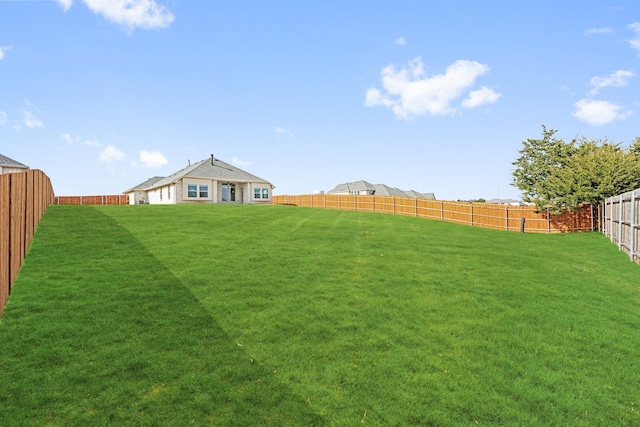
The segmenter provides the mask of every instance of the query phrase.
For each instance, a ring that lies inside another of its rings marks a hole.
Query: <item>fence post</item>
[[[631,210],[630,227],[629,231],[630,235],[630,241],[629,245],[630,255],[630,259],[635,262],[635,252],[636,246],[635,231],[636,223],[635,225],[636,208],[636,204],[635,191],[632,191],[631,198]]]
[[[547,234],[550,234],[551,230],[550,223],[550,212],[548,208],[547,209]]]
[[[416,197],[414,200],[414,212],[416,218],[418,215],[418,200]]]
[[[623,219],[623,196],[621,193],[619,196],[619,226],[618,243],[619,249],[622,249],[622,239]]]
[[[440,203],[440,209],[441,217],[441,221],[444,221],[444,213],[443,200],[441,200]]]
[[[470,225],[472,226],[474,225],[473,218],[473,202],[469,202],[470,210]]]
[[[507,232],[509,229],[509,210],[507,206],[505,204],[505,225]]]

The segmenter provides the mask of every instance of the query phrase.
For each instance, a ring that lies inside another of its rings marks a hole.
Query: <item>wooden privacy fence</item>
[[[129,204],[129,195],[98,195],[96,196],[59,196],[55,198],[55,204],[64,205],[125,205]]]
[[[54,192],[49,178],[41,170],[29,170],[24,172],[4,174],[0,174],[0,317],[8,298],[14,281],[25,257],[31,240],[39,222],[46,209],[54,200]]]
[[[610,240],[618,245],[619,249],[629,254],[631,260],[640,263],[640,252],[638,248],[640,244],[640,188],[632,191],[615,196],[606,199],[601,208],[602,214],[602,231]]]
[[[432,219],[487,228],[538,233],[556,233],[598,230],[598,207],[586,206],[579,211],[554,214],[547,212],[537,212],[535,206],[516,206],[470,202],[460,202],[388,196],[315,194],[311,195],[274,195],[271,203],[309,207],[387,213]]]

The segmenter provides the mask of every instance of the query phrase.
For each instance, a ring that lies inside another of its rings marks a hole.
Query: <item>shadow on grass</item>
[[[308,404],[279,381],[278,375],[250,358],[221,328],[184,285],[123,227],[92,207],[56,207],[45,214],[18,278],[0,324],[0,425],[323,425],[329,422],[309,408]]]

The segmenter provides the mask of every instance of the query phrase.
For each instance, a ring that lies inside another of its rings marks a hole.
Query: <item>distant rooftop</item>
[[[1,154],[0,155],[0,167],[7,167],[18,168],[29,169],[29,167],[8,157]]]
[[[423,193],[413,190],[404,191],[396,187],[391,187],[384,184],[372,184],[363,180],[358,181],[339,184],[333,189],[328,192],[328,194],[348,194],[358,192],[367,192],[365,193],[381,196],[391,196],[417,198],[430,199],[435,199],[434,193]]]

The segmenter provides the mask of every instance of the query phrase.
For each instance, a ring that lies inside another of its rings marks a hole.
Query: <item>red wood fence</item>
[[[129,195],[98,195],[96,196],[59,196],[55,198],[55,204],[64,205],[125,205],[129,204]]]
[[[54,192],[49,178],[41,170],[29,170],[24,172],[4,174],[0,174],[0,317],[8,298],[14,281],[25,257],[31,240],[39,222],[46,209],[54,200]]]
[[[277,195],[272,198],[272,204],[284,204],[308,207],[377,212],[419,217],[488,228],[516,231],[521,231],[524,221],[524,232],[545,233],[556,233],[594,230],[598,229],[598,207],[587,206],[578,211],[554,215],[547,212],[537,212],[535,206],[516,206],[470,202],[460,202],[387,196],[359,195],[314,194],[312,195]]]

